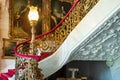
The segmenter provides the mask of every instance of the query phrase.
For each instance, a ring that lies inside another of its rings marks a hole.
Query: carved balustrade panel
[[[69,15],[62,24],[62,25],[53,32],[41,38],[36,40],[36,43],[39,43],[38,47],[40,48],[42,52],[45,51],[55,52],[67,37],[69,34],[76,26],[82,19],[90,10],[98,1],[99,0],[81,0]]]

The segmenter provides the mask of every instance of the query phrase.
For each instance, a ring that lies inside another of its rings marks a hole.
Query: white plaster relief
[[[113,60],[117,59],[120,55],[120,10],[119,10],[110,18],[97,30],[85,41],[78,47],[77,47],[75,52],[73,52],[73,55],[69,58],[72,58],[72,60]]]

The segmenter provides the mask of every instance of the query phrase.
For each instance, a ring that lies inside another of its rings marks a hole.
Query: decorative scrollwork
[[[40,42],[38,41],[42,41],[42,44],[38,45],[41,46],[42,49],[40,49],[44,51],[45,49],[50,51],[51,52],[55,52],[58,48],[63,42],[67,37],[69,34],[75,27],[82,19],[90,10],[98,1],[99,0],[85,0],[83,1],[81,0],[69,15],[65,20],[60,27],[55,30],[54,32],[43,37],[44,38],[37,39],[38,43]],[[48,40],[50,41],[47,41]]]
[[[25,80],[43,80],[43,73],[42,75],[41,70],[42,69],[38,68],[38,62],[34,59],[29,59],[28,62],[28,66],[26,66],[26,73],[25,71],[26,75],[25,73],[26,77],[25,75]]]

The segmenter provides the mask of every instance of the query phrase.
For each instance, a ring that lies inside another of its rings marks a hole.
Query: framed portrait
[[[14,49],[15,45],[16,47],[17,41],[18,40],[14,40],[3,38],[3,54],[2,58],[12,59],[15,58]]]
[[[30,6],[37,6],[39,15],[39,18],[35,27],[36,33],[34,34],[38,35],[48,31],[52,28],[59,23],[59,22],[69,10],[71,8],[72,4],[72,2],[75,0],[9,0],[9,16],[10,14],[9,19],[10,24],[9,37],[12,38],[10,37],[15,38],[27,38],[31,37],[31,27],[29,22],[28,15],[30,8]]]

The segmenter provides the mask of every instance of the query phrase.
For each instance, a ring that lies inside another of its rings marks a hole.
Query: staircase
[[[47,77],[49,76],[60,69],[63,66],[68,62],[71,61],[73,55],[77,55],[76,50],[79,46],[84,41],[91,35],[96,31],[97,31],[102,24],[112,16],[114,15],[114,13],[118,11],[120,7],[120,1],[118,0],[114,2],[113,0],[100,0],[96,5],[82,20],[74,29],[68,36],[67,38],[59,48],[54,54],[44,60],[43,59],[40,63],[39,61],[39,67],[43,70],[42,73],[46,75],[43,77]],[[57,66],[52,66],[55,65]],[[49,67],[48,65],[49,63]]]
[[[76,48],[85,40],[94,32],[107,20],[120,8],[120,1],[118,0],[115,1],[111,0],[100,0],[94,8],[83,18],[81,22],[79,22],[78,26],[77,24],[73,31],[71,32],[70,33],[64,41],[63,39],[63,42],[58,49],[54,51],[54,54],[49,55],[45,56],[48,58],[42,57],[46,59],[42,59],[42,61],[39,56],[34,56],[34,57],[30,55],[25,55],[24,58],[33,58],[37,60],[39,65],[38,65],[42,70],[43,75],[44,73],[44,78],[48,77],[49,76],[57,71],[71,59],[69,59],[74,53]],[[18,57],[23,56],[23,54],[19,55],[18,53],[17,55]],[[22,44],[17,45],[17,49],[18,47],[19,46],[23,44],[24,43],[20,43]],[[38,36],[38,37],[35,38],[37,39],[41,37],[42,36]],[[28,42],[31,40],[28,40],[24,42]],[[9,70],[8,73],[5,73],[5,75],[9,73]],[[11,73],[10,76],[7,77],[11,77]],[[25,61],[25,59],[22,60]],[[17,53],[19,52],[15,52]],[[77,3],[77,0],[76,1]]]

